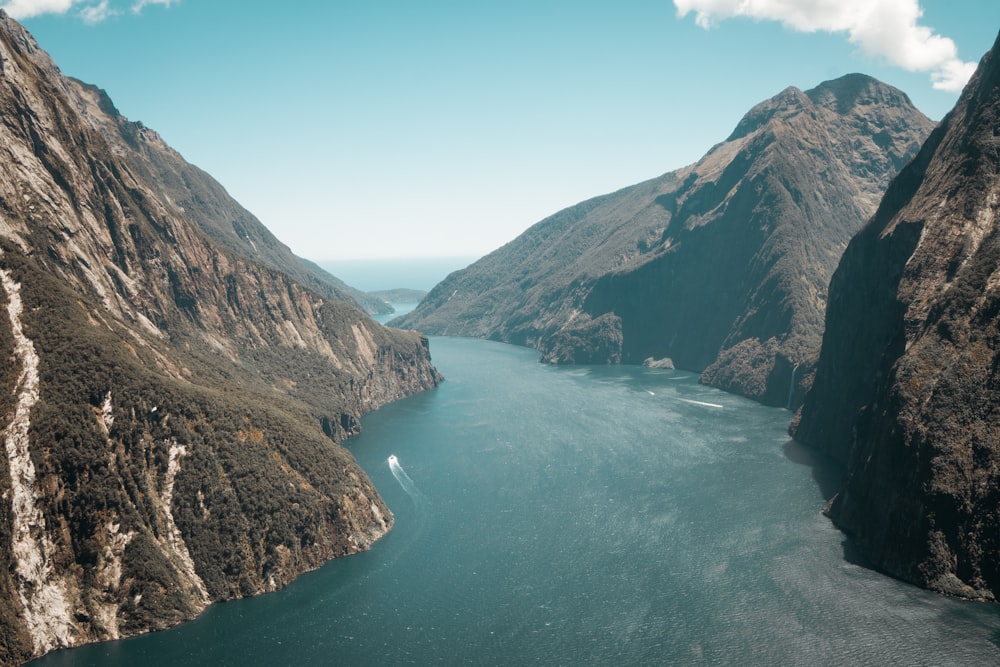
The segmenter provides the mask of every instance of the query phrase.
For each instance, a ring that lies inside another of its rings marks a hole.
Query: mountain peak
[[[843,115],[850,113],[857,107],[876,103],[894,107],[901,106],[912,106],[910,99],[905,93],[868,75],[857,73],[852,73],[822,83],[805,93],[816,105],[826,107]]]
[[[756,105],[745,114],[726,141],[735,141],[755,132],[767,124],[778,115],[786,113],[791,109],[801,108],[810,103],[808,97],[797,87],[789,86],[776,95]]]
[[[718,144],[699,163],[561,211],[438,286],[400,324],[430,333],[480,336],[537,347],[545,360],[555,363],[640,363],[645,359],[670,357],[678,368],[703,372],[701,381],[775,405],[791,404],[819,349],[826,288],[841,248],[872,214],[890,178],[915,154],[934,124],[911,105],[881,105],[883,85],[866,77],[851,77],[818,89],[818,97],[848,104],[870,95],[877,101],[848,115],[818,104],[800,88],[790,87],[749,111],[728,141]]]
[[[776,118],[783,118],[798,110],[813,108],[825,109],[840,116],[855,115],[868,116],[866,109],[875,109],[880,113],[888,109],[905,109],[909,112],[915,110],[908,96],[896,88],[865,74],[853,73],[823,83],[805,92],[794,86],[787,87],[775,96],[756,105],[743,117],[726,141],[734,141],[755,132]]]

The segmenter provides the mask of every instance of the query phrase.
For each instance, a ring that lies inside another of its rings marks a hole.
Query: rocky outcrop
[[[909,165],[891,185],[876,215],[849,245],[831,282],[825,334],[815,382],[791,431],[798,440],[829,453],[847,466],[847,480],[827,511],[835,523],[849,533],[874,566],[903,579],[953,595],[992,599],[1000,592],[1000,395],[996,376],[1000,363],[1000,226],[997,219],[1000,192],[1000,40],[983,61],[955,107]]]
[[[748,112],[729,138],[712,149],[701,161],[678,171],[569,208],[535,225],[515,240],[445,280],[413,312],[393,323],[437,334],[485,337],[536,347],[550,363],[641,363],[646,357],[669,357],[681,368],[702,372],[702,381],[774,405],[787,405],[790,385],[794,404],[800,401],[820,346],[828,280],[846,243],[872,213],[891,177],[913,156],[934,125],[899,91],[864,75],[849,75],[805,92],[792,87]]]
[[[124,119],[99,90],[64,77],[21,26],[0,13],[0,306],[0,359],[0,427],[5,453],[0,462],[0,664],[17,664],[52,649],[162,629],[195,616],[209,603],[273,590],[333,557],[362,551],[389,529],[394,518],[363,471],[338,442],[357,431],[363,413],[439,383],[424,336],[385,328],[372,321],[344,291],[295,257],[205,174],[188,165],[150,130]]]

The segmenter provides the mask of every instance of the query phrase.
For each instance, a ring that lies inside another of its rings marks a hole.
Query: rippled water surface
[[[787,413],[704,387],[691,374],[631,367],[556,368],[538,364],[534,351],[477,340],[434,338],[430,349],[447,381],[436,390],[396,403],[364,418],[362,434],[347,444],[396,514],[396,527],[368,553],[334,562],[276,594],[212,607],[198,620],[167,632],[55,654],[38,662],[45,665],[317,665],[470,664],[885,665],[1000,664],[998,606],[954,601],[889,579],[846,559],[844,537],[819,513],[836,474],[786,438]]]

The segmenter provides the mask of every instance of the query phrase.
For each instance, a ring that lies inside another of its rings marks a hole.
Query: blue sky
[[[299,1],[284,4],[221,0],[0,0],[32,33],[65,73],[106,89],[123,115],[151,127],[191,162],[208,171],[299,255],[315,260],[388,257],[478,256],[499,247],[539,220],[567,206],[692,163],[727,136],[748,108],[792,85],[805,89],[850,72],[864,72],[905,90],[924,113],[939,120],[957,100],[956,90],[940,90],[990,49],[1000,29],[1000,2],[994,0],[886,0],[511,0],[491,3],[450,0]]]

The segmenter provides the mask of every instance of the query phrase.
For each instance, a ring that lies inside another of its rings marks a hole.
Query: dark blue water
[[[533,351],[478,340],[434,338],[433,360],[448,379],[439,389],[390,405],[363,419],[364,432],[347,444],[396,514],[396,527],[368,553],[336,561],[272,595],[211,607],[198,620],[168,632],[56,654],[38,662],[43,665],[532,665],[975,665],[1000,663],[998,606],[957,601],[911,587],[847,561],[843,536],[819,513],[833,474],[785,436],[789,412],[766,407],[701,386],[691,374],[631,367],[556,368],[538,364]],[[386,460],[398,456],[397,476]]]

